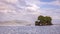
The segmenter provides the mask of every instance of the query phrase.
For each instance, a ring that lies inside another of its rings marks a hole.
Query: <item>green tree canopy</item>
[[[52,25],[51,20],[52,22],[52,18],[49,16],[45,16],[45,17],[41,15],[37,17],[39,18],[38,19],[35,23],[35,25]],[[39,19],[39,23],[38,21]]]

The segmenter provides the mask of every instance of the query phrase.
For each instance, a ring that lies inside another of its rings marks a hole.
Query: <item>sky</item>
[[[11,20],[25,20],[31,22],[33,22],[38,19],[36,18],[40,15],[47,16],[51,16],[52,18],[53,19],[60,20],[60,0],[0,0],[0,21]]]

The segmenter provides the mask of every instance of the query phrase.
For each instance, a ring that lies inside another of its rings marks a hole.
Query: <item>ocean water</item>
[[[51,26],[0,26],[0,34],[60,34],[60,25],[53,25]]]

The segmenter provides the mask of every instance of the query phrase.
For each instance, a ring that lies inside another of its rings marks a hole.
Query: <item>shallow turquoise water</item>
[[[0,26],[0,34],[60,34],[60,25],[54,25],[52,26]]]

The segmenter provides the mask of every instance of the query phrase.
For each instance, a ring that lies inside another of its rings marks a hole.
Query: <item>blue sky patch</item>
[[[56,0],[39,0],[42,2],[51,2]]]
[[[60,6],[50,5],[44,4],[46,5],[41,5],[40,8],[49,8],[60,9]]]

